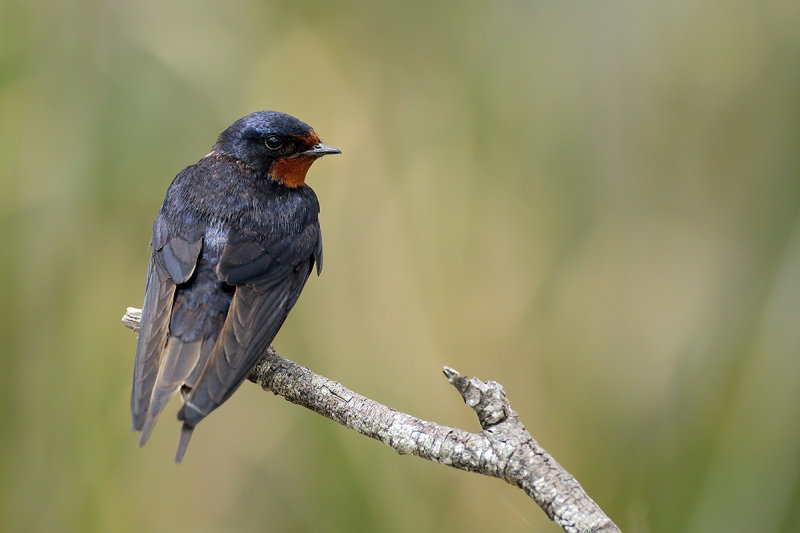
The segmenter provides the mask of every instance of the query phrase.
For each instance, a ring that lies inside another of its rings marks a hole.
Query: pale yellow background
[[[440,373],[443,364],[502,383],[533,435],[569,469],[624,530],[641,532],[798,531],[800,524],[800,5],[796,1],[656,2],[627,1],[257,2],[3,0],[0,17],[0,529],[11,532],[268,531],[418,532],[558,531],[521,492],[503,483],[405,457],[249,385],[199,426],[183,465],[172,464],[178,431],[171,403],[144,450],[129,431],[128,402],[135,338],[118,324],[125,306],[141,304],[151,222],[174,173],[206,154],[219,132],[241,115],[264,108],[289,112],[310,123],[344,155],[319,161],[308,176],[321,201],[326,270],[311,281],[275,343],[282,353],[371,397],[420,417],[475,430],[478,423]]]

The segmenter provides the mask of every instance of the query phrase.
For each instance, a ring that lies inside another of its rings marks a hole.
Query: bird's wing
[[[151,417],[154,392],[159,388],[168,358],[165,354],[169,333],[169,327],[177,284],[185,282],[193,275],[202,243],[203,232],[201,227],[169,228],[163,214],[159,213],[154,223],[152,250],[148,271],[143,309],[136,353],[131,400],[132,426],[134,430],[143,430]],[[146,441],[148,431],[143,433],[143,441]]]
[[[300,231],[269,242],[259,242],[252,239],[233,236],[224,249],[216,271],[220,279],[237,287],[223,328],[202,372],[178,415],[183,422],[186,444],[192,427],[229,397],[243,381],[266,350],[297,300],[318,256],[322,250],[318,224],[315,219]]]

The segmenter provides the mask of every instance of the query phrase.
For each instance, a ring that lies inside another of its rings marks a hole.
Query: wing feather
[[[131,400],[132,424],[134,430],[141,430],[144,424],[153,388],[155,384],[162,352],[167,340],[168,330],[175,290],[175,284],[158,262],[154,251],[150,261],[147,278],[141,325],[138,337]]]
[[[224,250],[217,268],[218,275],[221,280],[232,285],[239,285],[258,277],[262,278],[263,284],[272,281],[276,281],[286,276],[291,269],[291,265],[284,265],[278,262],[261,243],[253,241],[228,244]]]
[[[159,381],[166,371],[164,353],[168,343],[177,285],[186,282],[194,272],[202,245],[202,234],[197,236],[197,229],[187,232],[195,237],[187,238],[169,234],[164,216],[160,212],[155,221],[152,241],[153,245],[148,271],[140,330],[138,337],[131,398],[132,426],[134,430],[143,430],[148,423],[148,419],[158,417],[152,415],[153,399],[157,389],[168,386],[168,383]],[[168,382],[174,381],[174,377],[169,377]],[[144,433],[143,440],[147,440]]]
[[[202,238],[192,243],[179,237],[174,237],[169,240],[160,251],[160,257],[173,280],[177,283],[181,283],[187,281],[193,273],[196,265],[196,261],[202,245]]]
[[[185,400],[184,406],[178,417],[191,427],[224,402],[241,384],[271,343],[295,302],[312,268],[313,260],[309,259],[306,263],[290,270],[288,275],[278,281],[265,284],[248,283],[238,286],[219,339],[209,356],[208,361],[194,388]]]
[[[169,337],[153,388],[140,439],[140,447],[145,444],[159,415],[173,394],[178,391],[201,357],[202,339],[191,342],[183,342],[176,337]]]

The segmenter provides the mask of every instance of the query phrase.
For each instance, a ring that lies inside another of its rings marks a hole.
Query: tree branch
[[[335,382],[281,356],[271,346],[249,376],[249,380],[295,404],[303,406],[364,435],[382,442],[401,454],[410,454],[456,468],[499,478],[524,490],[552,520],[568,532],[620,532],[618,528],[580,486],[576,479],[560,466],[538,443],[524,427],[506,397],[502,386],[494,381],[483,382],[476,378],[468,379],[449,367],[444,367],[443,373],[477,415],[483,430],[476,434],[412,417],[360,395]],[[127,327],[138,332],[141,310],[129,307],[121,322]]]

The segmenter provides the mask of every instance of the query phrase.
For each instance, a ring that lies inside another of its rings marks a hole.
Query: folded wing
[[[250,241],[228,243],[216,269],[221,280],[237,286],[221,333],[195,383],[188,384],[191,388],[178,415],[184,424],[176,460],[181,460],[194,426],[229,397],[241,384],[269,346],[297,300],[314,264],[316,246],[305,253],[305,259],[287,264],[279,262],[272,256],[265,245]]]
[[[163,217],[160,213],[154,224],[152,251],[148,271],[140,331],[138,337],[131,400],[132,426],[134,430],[142,431],[141,444],[145,443],[155,421],[169,398],[178,388],[182,380],[194,366],[192,359],[196,362],[199,356],[199,346],[185,345],[169,335],[177,285],[188,281],[194,272],[202,245],[202,231],[196,228],[181,235],[170,235]]]

